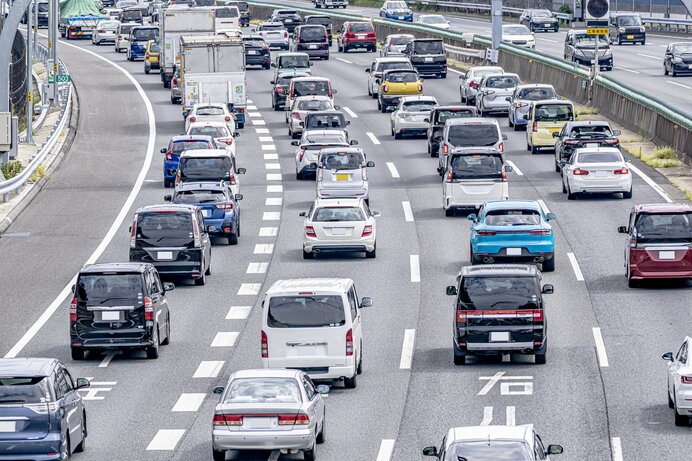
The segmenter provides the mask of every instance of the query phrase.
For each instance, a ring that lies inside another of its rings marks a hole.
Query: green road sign
[[[57,75],[56,77],[56,81],[59,82],[70,82],[71,78],[70,75]]]

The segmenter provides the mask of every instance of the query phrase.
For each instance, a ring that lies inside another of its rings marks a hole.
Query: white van
[[[493,147],[487,148],[480,148],[457,148],[448,154],[446,169],[443,179],[443,207],[446,216],[452,216],[457,209],[468,209],[477,210],[486,201],[509,200],[508,190],[507,173],[512,171],[512,167],[505,165],[503,154],[499,149]]]
[[[313,380],[343,380],[346,388],[355,388],[357,375],[362,372],[362,354],[363,340],[361,308],[372,306],[372,299],[368,297],[358,299],[353,280],[344,278],[307,278],[276,281],[269,289],[262,304],[261,353],[264,368],[279,368],[300,369],[308,373]]]

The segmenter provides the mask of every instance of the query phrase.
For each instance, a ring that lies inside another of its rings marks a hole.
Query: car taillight
[[[136,237],[137,220],[137,216],[135,215],[132,225],[131,230],[130,243],[130,247],[133,248],[135,247]]]
[[[262,49],[265,50],[269,50],[269,46],[265,44],[265,45],[262,46]]]
[[[284,91],[282,86],[278,85],[275,88],[275,92],[278,94],[282,94],[283,92]]]
[[[181,181],[181,172],[180,168],[178,168],[175,179],[175,184],[178,185]]]
[[[231,172],[229,179],[229,183],[232,185],[236,185],[237,183],[237,181],[234,174],[232,173]]]
[[[262,358],[268,358],[268,341],[266,333],[263,331],[261,331],[261,354]]]
[[[295,96],[295,95],[292,91],[289,95],[289,98],[294,98]]]
[[[234,140],[234,138],[217,138],[217,141],[220,142],[224,143],[228,145],[232,145]]]
[[[194,243],[195,247],[199,247],[201,246],[199,226],[195,218],[192,220],[193,224],[193,229]]]
[[[692,376],[681,376],[681,383],[686,384],[692,384]]]
[[[308,237],[316,237],[316,234],[313,226],[306,226],[305,229],[305,235]]]
[[[177,77],[174,77],[172,80],[172,85],[174,86],[178,86],[178,81]]]
[[[538,129],[537,122],[533,122],[532,127],[532,132],[538,132]]]
[[[154,310],[152,301],[150,297],[144,297],[144,319],[147,320],[153,321],[154,319]]]
[[[611,145],[618,144],[619,142],[619,140],[615,138],[610,138],[603,141],[607,144]]]
[[[614,174],[629,174],[629,169],[624,167],[620,169],[614,171]]]
[[[213,426],[220,426],[229,425],[234,426],[243,424],[243,415],[229,415],[215,414],[213,418]]]
[[[145,60],[148,60],[149,58],[149,53],[147,52],[145,52]]]
[[[507,181],[507,176],[505,168],[503,166],[502,171],[502,175],[501,177],[503,181]]]
[[[505,143],[501,142],[500,143],[498,146],[499,150],[502,152],[504,152],[504,144]]]
[[[528,106],[528,103],[516,103],[515,105],[517,108],[522,107]]]
[[[106,33],[106,31],[104,30],[99,30],[96,32],[101,33]]]
[[[383,92],[386,93],[388,92],[388,88],[389,90],[388,84],[384,84],[386,85],[383,85]]]
[[[280,414],[276,415],[279,425],[309,425],[310,420],[308,415],[303,413],[297,414]],[[268,416],[275,416],[273,415],[265,415]]]
[[[196,117],[193,116],[189,118],[189,120],[191,123],[196,122]]]
[[[364,181],[367,181],[367,168],[361,168],[361,172],[362,178]]]
[[[365,225],[361,237],[364,237],[372,235],[372,226],[370,225]]]
[[[288,32],[286,31],[284,31],[284,38],[287,38],[288,36]]]
[[[229,116],[227,116],[223,119],[226,121],[231,121],[231,117]]]
[[[544,318],[543,310],[532,310],[533,320],[535,322],[541,322],[545,319]]]
[[[589,171],[580,169],[581,168],[577,168],[573,170],[573,174],[576,175],[588,175],[589,173]]]
[[[214,206],[218,209],[227,210],[232,210],[233,208],[233,203],[231,202],[228,202],[224,203],[219,203]]]
[[[333,97],[333,93],[331,91],[328,93],[328,97],[332,98]]]
[[[492,236],[496,235],[496,232],[494,231],[477,231],[477,235],[482,236]]]
[[[353,336],[352,329],[349,329],[346,334],[346,356],[353,356]]]
[[[467,311],[459,310],[457,311],[456,322],[459,323],[466,323],[467,319]]]
[[[299,154],[299,161],[302,161],[303,158],[305,153],[305,149],[301,148]]]
[[[422,83],[418,83],[418,92],[422,93],[423,91],[423,87]]]
[[[448,145],[445,143],[443,146],[443,151],[446,155],[448,153],[449,149]]]
[[[454,179],[453,178],[452,170],[450,169],[447,174],[446,179],[449,183],[450,182]]]
[[[292,112],[292,114],[291,114],[293,118],[295,118],[299,120],[301,120],[300,113],[298,112]]]
[[[376,78],[382,78],[382,75],[384,74],[380,73],[375,73],[372,75]]]
[[[529,231],[529,234],[532,235],[549,235],[553,232],[549,229],[540,229],[536,230],[533,230]]]
[[[472,81],[469,82],[469,87],[472,88],[478,88],[480,86],[479,83],[476,82],[472,80]]]
[[[579,143],[579,141],[573,140],[566,140],[565,139],[564,144],[569,145],[578,145]]]
[[[73,298],[70,305],[69,312],[70,321],[74,321],[73,322],[77,321],[77,305],[78,301],[76,297],[74,298]]]

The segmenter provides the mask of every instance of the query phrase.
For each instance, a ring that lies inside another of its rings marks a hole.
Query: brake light
[[[362,178],[364,181],[367,181],[367,168],[361,168],[361,172]]]
[[[618,144],[619,142],[619,140],[615,138],[610,138],[603,141],[607,144],[611,145]]]
[[[292,117],[297,119],[300,120],[301,120],[300,113],[298,112],[292,112]]]
[[[614,171],[614,174],[629,174],[629,169],[624,167],[620,169]]]
[[[265,45],[262,46],[263,51],[264,50],[268,50],[269,48],[269,46],[265,44]]]
[[[328,92],[328,97],[332,98],[333,96],[333,92],[332,94],[331,89],[329,93]]]
[[[154,319],[154,310],[152,301],[150,297],[144,297],[144,319],[147,320],[153,321]]]
[[[349,329],[346,334],[346,356],[353,356],[353,336],[352,329]]]
[[[459,310],[458,309],[456,319],[457,323],[466,323],[467,319],[467,311]]]
[[[533,122],[532,127],[532,132],[538,132],[537,123],[538,122]]]
[[[382,78],[382,75],[384,74],[380,73],[375,73],[372,75],[376,78]]]
[[[230,138],[231,137],[227,138],[218,138],[217,140],[218,142],[222,142],[228,145],[232,145],[234,140],[234,138]]]
[[[231,202],[226,202],[224,203],[219,203],[215,205],[217,209],[228,210],[232,210],[233,208],[233,203]]]
[[[361,237],[364,237],[372,235],[372,226],[370,225],[365,225]]]
[[[104,33],[107,31],[103,30],[99,30],[96,32],[100,33]]]
[[[178,81],[177,77],[174,77],[172,80],[172,85],[174,86],[178,86]]]
[[[469,87],[472,88],[478,88],[480,86],[479,83],[476,82],[472,80],[472,81],[469,82]]]
[[[299,154],[299,161],[302,161],[303,158],[305,153],[305,149],[303,148],[301,148]]]
[[[387,93],[389,89],[388,84],[384,84],[383,87],[383,92],[386,93]]]
[[[145,52],[145,60],[148,60],[149,58],[149,52]]]
[[[196,117],[193,116],[189,118],[189,120],[192,124],[192,122],[196,122]]]
[[[449,149],[448,145],[445,143],[443,146],[443,153],[446,154],[448,153]]]
[[[573,174],[576,175],[588,175],[589,173],[589,171],[580,169],[581,168],[577,168],[573,170]]]
[[[496,235],[496,232],[494,231],[478,231],[476,232],[478,236],[492,236]]]
[[[133,248],[135,247],[136,237],[137,220],[137,216],[135,214],[132,225],[131,230],[130,243],[130,247]]]
[[[502,142],[501,141],[498,147],[501,152],[504,152],[504,143]]]
[[[70,305],[69,312],[70,321],[74,322],[77,321],[77,305],[78,301],[76,297],[74,298],[73,298]]]
[[[450,169],[447,174],[446,179],[449,182],[451,182],[453,178],[453,175],[451,169]]]
[[[236,185],[237,183],[237,181],[234,174],[232,172],[229,179],[229,183],[232,185]]]
[[[226,121],[231,121],[231,117],[229,116],[227,116],[223,119]]]
[[[181,171],[179,167],[176,174],[175,183],[177,186],[181,181]]]
[[[692,384],[692,377],[688,376],[681,376],[681,383],[686,384]]]
[[[193,229],[194,243],[195,247],[199,247],[201,246],[199,226],[196,219],[193,218],[192,221],[193,225]]]
[[[507,181],[507,176],[504,166],[502,169],[502,175],[501,177],[503,181]]]
[[[309,421],[309,416],[306,414],[301,413],[296,415],[294,424],[297,425],[309,425],[310,419]]]
[[[229,415],[215,414],[213,418],[213,426],[234,425],[243,425],[243,415]]]
[[[316,234],[313,226],[306,226],[305,229],[305,235],[308,237],[315,237],[316,239]]]
[[[418,90],[421,94],[423,91],[423,87],[422,83],[418,83]]]
[[[579,141],[571,140],[568,140],[564,141],[564,144],[569,145],[578,145],[579,143]]]
[[[534,310],[532,311],[533,317],[533,321],[536,322],[541,322],[545,319],[544,318],[543,310]]]
[[[275,92],[278,94],[282,94],[283,92],[283,86],[277,85],[275,88]]]
[[[540,229],[536,230],[533,230],[529,231],[529,234],[532,235],[549,235],[553,232],[549,229]]]
[[[294,98],[295,96],[295,95],[292,91],[289,95],[290,98]]]
[[[262,358],[268,358],[268,341],[266,333],[263,331],[261,331],[261,354]]]

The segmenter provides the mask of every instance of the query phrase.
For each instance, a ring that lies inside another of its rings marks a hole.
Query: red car
[[[663,203],[638,205],[631,211],[628,226],[621,226],[617,228],[620,233],[628,234],[629,239],[625,252],[625,261],[626,275],[630,287],[636,287],[642,279],[692,279],[692,205],[681,203]]]
[[[343,24],[337,43],[339,52],[346,52],[351,49],[360,48],[364,48],[371,52],[375,52],[377,39],[373,24],[369,22],[352,22],[348,21]]]

